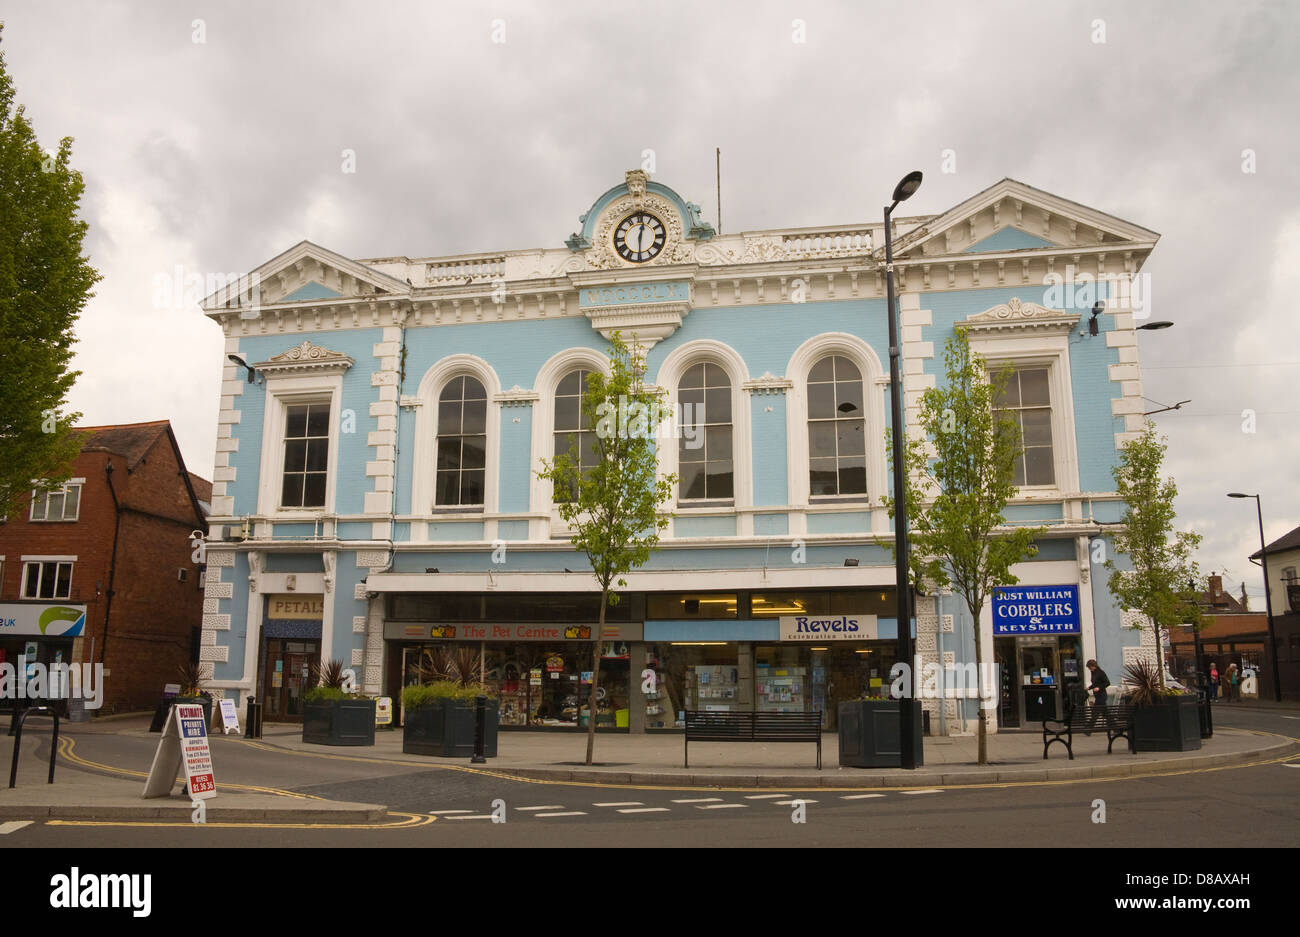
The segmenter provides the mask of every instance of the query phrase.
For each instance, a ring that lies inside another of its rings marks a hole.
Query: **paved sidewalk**
[[[816,748],[810,743],[692,743],[689,769],[683,767],[684,735],[673,733],[597,735],[592,767],[585,766],[586,736],[578,733],[499,732],[498,755],[482,766],[470,766],[468,758],[442,758],[402,754],[400,730],[378,732],[375,746],[338,748],[303,743],[299,728],[272,724],[264,728],[263,743],[291,751],[379,759],[407,764],[450,765],[533,779],[634,785],[817,788],[923,787],[1113,777],[1196,769],[1265,760],[1300,752],[1300,742],[1240,729],[1220,729],[1196,751],[1130,755],[1124,740],[1117,741],[1113,755],[1106,754],[1106,735],[1074,736],[1074,760],[1069,760],[1063,745],[1053,745],[1045,762],[1041,733],[1011,732],[988,736],[989,765],[978,766],[976,737],[924,738],[924,766],[916,770],[843,768],[838,765],[838,741],[834,733],[823,736],[823,770],[816,769]]]
[[[48,784],[50,745],[49,721],[40,726],[33,720],[25,727],[16,786],[12,790],[8,786],[14,739],[0,730],[0,764],[4,771],[0,783],[0,820],[110,820],[194,822],[191,798],[178,795],[184,780],[181,774],[170,797],[143,799],[144,777],[121,777],[83,769],[60,755],[55,764],[55,784]],[[386,806],[329,801],[304,795],[264,790],[239,790],[219,780],[219,794],[206,802],[206,823],[249,822],[347,824],[383,821],[387,815]],[[74,736],[88,725],[73,725]],[[69,734],[61,724],[60,742]],[[147,735],[148,718],[139,725]],[[133,724],[125,721],[118,723],[119,730]]]

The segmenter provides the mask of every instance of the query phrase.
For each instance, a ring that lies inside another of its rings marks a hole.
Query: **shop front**
[[[383,634],[388,648],[388,693],[399,700],[402,686],[418,683],[431,658],[474,659],[486,686],[500,701],[500,726],[504,729],[585,729],[590,718],[589,699],[592,677],[592,643],[599,625],[598,620],[544,620],[599,613],[599,596],[395,596],[391,597]],[[639,603],[632,601],[607,609],[607,621],[601,634],[596,728],[621,731],[629,729],[634,648],[639,651],[643,635],[641,622],[630,619]],[[434,621],[407,620],[422,617],[439,617]]]
[[[84,636],[86,615],[86,606],[36,603],[0,604],[0,668],[12,668],[13,680],[25,680],[33,675],[38,664],[46,671],[53,665],[72,662],[73,640]],[[16,683],[14,695],[6,693],[0,701],[0,707],[11,707],[16,694]]]
[[[1082,657],[1080,604],[1077,584],[999,587],[993,597],[993,623],[994,655],[1001,681],[999,724],[1003,729],[1026,726],[1063,715],[1070,689],[1087,685],[1087,674]]]
[[[820,712],[826,729],[835,730],[839,702],[868,696],[883,697],[888,694],[890,669],[896,660],[896,629],[894,619],[878,615],[892,604],[892,590],[811,591],[653,595],[647,597],[646,667],[654,675],[646,682],[644,727],[649,731],[681,727],[686,709],[703,711]],[[737,617],[744,608],[748,617]]]
[[[324,604],[322,595],[283,594],[267,596],[266,601],[259,666],[260,695],[263,702],[263,719],[272,721],[300,722],[303,716],[303,694],[316,683],[316,669],[320,662],[321,634]]]

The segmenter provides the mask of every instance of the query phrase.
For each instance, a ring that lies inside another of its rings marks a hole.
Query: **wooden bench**
[[[1080,732],[1090,736],[1093,731],[1105,731],[1108,741],[1107,754],[1113,753],[1113,742],[1120,738],[1127,739],[1130,752],[1133,746],[1130,729],[1134,707],[1124,702],[1101,707],[1081,705],[1068,705],[1062,719],[1043,719],[1044,760],[1048,759],[1048,749],[1052,743],[1059,742],[1066,747],[1069,759],[1073,760],[1072,742],[1074,732]]]
[[[822,768],[822,713],[818,711],[807,713],[756,712],[750,711],[734,712],[692,711],[685,711],[685,742],[684,767],[689,767],[689,742],[814,742],[817,747],[817,769]]]

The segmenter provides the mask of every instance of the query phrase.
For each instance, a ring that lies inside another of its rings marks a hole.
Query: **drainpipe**
[[[113,466],[110,455],[105,467],[107,484],[114,504],[115,512],[114,534],[110,562],[110,567],[106,595],[103,634],[103,641],[100,648],[101,656],[101,663],[107,664],[107,657],[106,653],[112,602],[114,594],[114,584],[116,564],[116,555],[120,531],[121,507],[113,483]]]
[[[405,309],[399,325],[400,336],[399,345],[399,381],[397,389],[398,407],[394,425],[394,468],[392,498],[390,504],[390,518],[389,555],[387,563],[378,572],[383,573],[391,570],[395,557],[395,543],[393,537],[396,520],[396,501],[398,494],[398,472],[400,451],[399,446],[401,399],[404,385],[406,349],[405,338],[405,322],[410,310]]]

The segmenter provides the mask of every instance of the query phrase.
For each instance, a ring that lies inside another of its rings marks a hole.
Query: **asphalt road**
[[[235,740],[215,739],[223,779],[302,791],[331,799],[386,803],[392,810],[421,815],[400,828],[297,829],[273,826],[107,825],[38,822],[0,835],[0,847],[191,846],[497,846],[812,846],[923,847],[946,846],[1204,847],[1208,830],[1230,831],[1236,845],[1288,847],[1300,846],[1300,755],[1284,763],[1124,779],[1037,783],[995,788],[872,792],[741,790],[657,790],[520,781],[463,772],[280,752]],[[119,736],[84,736],[78,740],[78,755],[123,767],[147,768],[155,740]],[[1216,725],[1252,728],[1300,738],[1300,712],[1216,711]],[[309,771],[313,784],[301,783]]]

